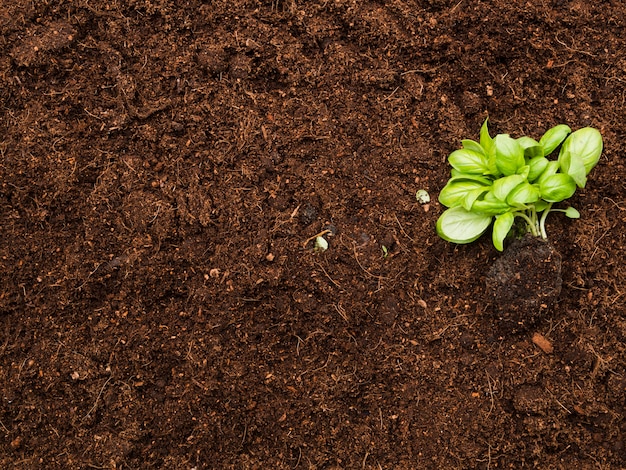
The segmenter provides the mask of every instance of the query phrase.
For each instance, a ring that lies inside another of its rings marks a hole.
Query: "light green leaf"
[[[497,250],[502,252],[504,249],[504,240],[510,231],[513,225],[515,217],[512,212],[507,212],[496,217],[493,228],[492,235],[492,240],[494,245]]]
[[[546,167],[541,174],[536,182],[540,185],[547,178],[557,173],[560,168],[560,163],[557,161],[549,161]]]
[[[530,168],[529,173],[527,176],[529,182],[534,182],[541,175],[548,165],[549,161],[544,157],[536,157],[529,160],[528,165]]]
[[[463,173],[468,173],[481,175],[489,173],[487,157],[483,154],[467,149],[460,149],[451,153],[448,158],[449,162],[453,168]]]
[[[483,214],[488,215],[498,215],[510,210],[510,206],[506,202],[498,200],[494,195],[492,190],[487,192],[487,193],[475,200],[472,206],[472,211]]]
[[[539,143],[543,148],[544,152],[544,156],[547,156],[553,152],[566,138],[570,134],[571,130],[567,125],[562,124],[554,127],[548,130],[540,139]]]
[[[540,199],[534,203],[534,206],[537,213],[543,212],[548,206],[549,205],[547,202]]]
[[[492,220],[491,216],[470,212],[461,207],[456,207],[445,210],[438,219],[436,227],[438,235],[445,240],[460,244],[469,243],[480,237],[488,228]]]
[[[523,182],[512,190],[509,194],[506,200],[507,203],[512,206],[521,205],[525,205],[537,202],[540,198],[541,195],[539,190],[536,186],[531,184],[527,182]]]
[[[503,177],[497,180],[493,184],[493,193],[495,197],[501,201],[505,201],[510,192],[517,186],[522,183],[526,179],[521,175],[514,174],[509,176]]]
[[[546,177],[540,184],[541,198],[548,202],[560,202],[572,196],[576,189],[576,184],[572,177],[563,173],[559,173]]]
[[[517,174],[520,175],[525,179],[527,179],[528,175],[529,175],[530,169],[529,165],[525,165],[517,169],[516,175]]]
[[[559,161],[562,172],[572,177],[578,187],[584,188],[587,180],[585,165],[582,159],[578,154],[574,154],[566,149],[562,149],[559,155],[558,161]]]
[[[441,191],[438,198],[440,203],[447,207],[453,207],[462,205],[463,200],[470,191],[480,188],[484,188],[488,189],[489,187],[476,180],[455,178],[449,181]]]
[[[488,163],[489,173],[494,176],[497,177],[501,175],[496,165],[496,154],[494,140],[490,137],[488,127],[488,117],[484,122],[481,128],[480,135],[480,144],[484,151],[487,158]]]
[[[523,149],[518,142],[507,134],[499,134],[494,138],[494,142],[496,150],[496,166],[499,172],[507,176],[515,174],[519,168],[525,165],[524,153]]]
[[[490,137],[488,127],[488,119],[487,117],[481,127],[480,134],[480,144],[483,149],[488,153],[493,146],[493,139]]]
[[[470,180],[478,182],[484,185],[491,185],[493,181],[485,176],[473,174],[465,173],[461,173],[454,170],[455,174],[449,181],[450,182],[465,180]]]
[[[580,214],[578,210],[577,211],[574,207],[570,207],[565,211],[565,215],[570,218],[575,219],[576,219],[580,218]]]
[[[490,190],[490,187],[486,186],[482,186],[484,187],[474,189],[468,192],[462,202],[462,206],[468,211],[472,210],[472,206],[477,199],[486,192]]]
[[[601,134],[596,128],[587,127],[578,130],[571,134],[562,146],[561,153],[568,152],[581,158],[585,167],[586,174],[588,174],[598,162],[603,149],[603,143]]]
[[[517,139],[517,141],[523,149],[525,158],[544,157],[544,151],[542,146],[536,140],[526,136],[524,136]]]
[[[467,139],[466,140],[462,140],[461,143],[464,149],[470,150],[476,152],[480,154],[485,155],[485,151],[484,150],[479,143],[473,140]]]

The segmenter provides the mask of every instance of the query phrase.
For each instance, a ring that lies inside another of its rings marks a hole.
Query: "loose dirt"
[[[590,2],[551,0],[541,2],[479,1],[224,0],[33,1],[0,1],[0,467],[12,469],[376,469],[460,468],[626,469],[626,284],[626,173],[622,150],[626,126],[626,7],[619,1]],[[569,201],[582,213],[579,221],[553,215],[546,229],[562,260],[562,288],[556,303],[527,331],[501,334],[494,322],[494,306],[485,301],[485,280],[498,255],[487,236],[468,246],[455,246],[436,237],[434,225],[443,209],[435,200],[450,175],[446,157],[465,138],[475,138],[487,114],[494,133],[537,136],[558,123],[600,128],[606,148],[587,185]],[[306,240],[329,228],[327,252],[314,252]],[[431,193],[431,205],[419,205],[414,196],[420,188]]]

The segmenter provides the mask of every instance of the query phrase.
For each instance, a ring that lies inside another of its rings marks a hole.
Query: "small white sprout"
[[[422,189],[421,189],[416,192],[416,198],[419,203],[423,205],[430,203],[431,199],[429,194],[426,190]]]
[[[329,245],[328,244],[327,240],[325,239],[321,236],[317,236],[315,239],[315,244],[314,251],[323,252],[327,250]]]

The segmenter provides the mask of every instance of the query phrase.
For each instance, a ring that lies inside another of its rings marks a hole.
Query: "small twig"
[[[341,289],[342,288],[340,284],[331,278],[330,276],[324,268],[320,263],[314,263],[316,264],[320,267],[328,279],[337,287]]]
[[[399,226],[401,231],[407,238],[413,242],[414,242],[414,238],[413,240],[405,231],[402,225],[398,219],[396,214],[394,212],[394,217],[396,221]]]
[[[98,401],[103,393],[104,390],[109,381],[113,378],[112,377],[111,375],[105,382],[100,391],[92,407],[83,418],[83,420],[87,418],[97,406]]]
[[[371,277],[380,281],[384,279],[387,279],[387,277],[374,275],[365,268],[360,262],[358,258],[356,247],[355,243],[353,247],[354,255],[355,259],[360,268],[367,274]]]
[[[310,242],[318,237],[325,235],[329,233],[332,233],[332,231],[328,229],[326,229],[313,236],[309,238],[303,243],[303,246],[305,249],[309,242]]]
[[[556,402],[561,407],[569,414],[571,415],[573,413],[561,403],[550,390],[547,387],[545,388],[552,397]]]
[[[488,372],[486,375],[487,376],[489,391],[491,402],[490,408],[487,414],[487,417],[489,417],[495,407],[494,398],[493,388],[491,382],[491,378]]]

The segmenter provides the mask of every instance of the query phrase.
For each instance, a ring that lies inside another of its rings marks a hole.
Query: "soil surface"
[[[626,6],[622,1],[492,1],[214,0],[0,1],[0,467],[10,469],[465,469],[473,468],[626,469],[626,172],[622,147],[626,129]],[[606,148],[588,183],[568,201],[582,213],[578,221],[554,213],[547,222],[548,235],[562,258],[562,289],[557,301],[534,327],[523,333],[500,334],[494,326],[493,306],[485,294],[485,280],[498,255],[487,236],[463,247],[439,240],[433,227],[443,209],[435,200],[450,175],[446,157],[465,138],[475,138],[487,114],[493,133],[537,136],[558,123],[599,128]],[[330,247],[314,252],[312,239],[322,231]],[[428,190],[434,202],[421,206],[414,197],[418,189]]]
[[[495,315],[494,324],[505,335],[526,331],[533,327],[553,309],[558,301],[562,286],[561,268],[562,264],[561,256],[547,240],[527,234],[523,238],[515,240],[506,249],[503,255],[494,262],[486,278],[487,298]]]

